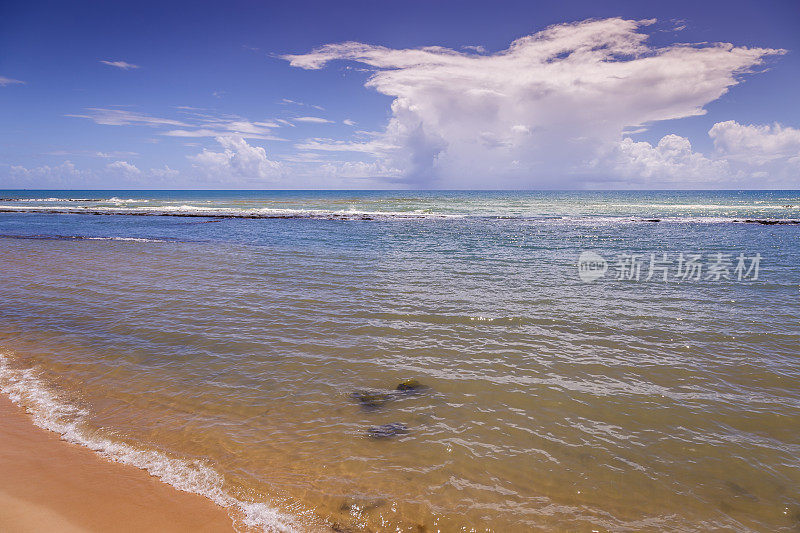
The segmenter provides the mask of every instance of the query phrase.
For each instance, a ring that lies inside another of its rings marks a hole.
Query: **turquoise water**
[[[148,469],[169,483],[204,494],[227,507],[240,529],[389,531],[672,530],[795,530],[800,524],[800,363],[800,194],[796,192],[288,192],[0,191],[0,248],[4,265],[0,282],[0,387],[36,414],[37,422],[97,451]],[[607,261],[605,275],[589,283],[579,278],[578,257],[591,250]],[[407,430],[389,439],[370,438],[370,428],[395,422]],[[426,387],[409,395],[388,392],[410,377]],[[685,262],[699,253],[700,277],[686,275]],[[358,401],[364,390],[383,399],[376,407]],[[639,266],[638,276],[629,268],[632,255]]]

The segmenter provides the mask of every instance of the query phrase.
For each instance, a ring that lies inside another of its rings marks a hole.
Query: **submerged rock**
[[[401,392],[418,391],[425,388],[418,380],[414,379],[408,379],[398,384],[395,390]]]
[[[742,222],[749,223],[753,223],[765,225],[795,225],[800,224],[800,220],[794,219],[746,219]]]
[[[362,405],[365,409],[376,409],[383,406],[387,402],[392,399],[392,394],[388,392],[364,390],[351,392],[351,397]]]
[[[370,438],[379,439],[384,439],[408,433],[408,429],[406,425],[402,423],[396,422],[394,423],[385,424],[377,426],[372,426],[368,429],[367,434]]]
[[[421,391],[428,388],[415,379],[409,379],[398,384],[394,390],[386,390],[364,389],[355,391],[350,393],[350,397],[361,405],[364,409],[371,410],[377,409],[382,407],[388,402],[394,399],[399,399],[407,394]]]
[[[726,486],[736,497],[745,499],[756,502],[760,500],[748,490],[740,485],[732,481],[726,481],[725,484]]]

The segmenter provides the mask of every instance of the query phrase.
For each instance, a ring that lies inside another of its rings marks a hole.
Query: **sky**
[[[603,1],[529,1],[181,2],[46,2],[0,1],[0,188],[68,189],[798,189],[800,185],[800,5],[799,1]]]

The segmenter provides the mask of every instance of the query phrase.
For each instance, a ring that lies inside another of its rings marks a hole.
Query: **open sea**
[[[0,191],[0,389],[31,412],[36,423],[114,460],[137,465],[180,489],[201,493],[227,508],[241,531],[710,531],[800,531],[800,192],[474,192]]]

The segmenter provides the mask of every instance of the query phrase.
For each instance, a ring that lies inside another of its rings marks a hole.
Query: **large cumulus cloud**
[[[649,46],[645,28],[654,22],[615,18],[557,25],[515,41],[505,50],[491,54],[435,47],[396,49],[353,42],[326,45],[305,54],[283,56],[295,67],[319,70],[335,59],[360,63],[373,71],[365,86],[394,98],[387,128],[369,142],[320,142],[306,149],[331,149],[373,153],[386,168],[401,169],[401,179],[410,184],[467,187],[532,187],[577,186],[606,177],[612,182],[638,166],[652,178],[675,172],[674,162],[688,157],[684,170],[725,173],[724,164],[696,154],[680,139],[665,138],[657,147],[640,145],[626,139],[625,132],[659,121],[705,114],[704,106],[720,97],[770,55],[781,54],[782,50],[736,46],[724,43],[678,44],[662,47]]]

